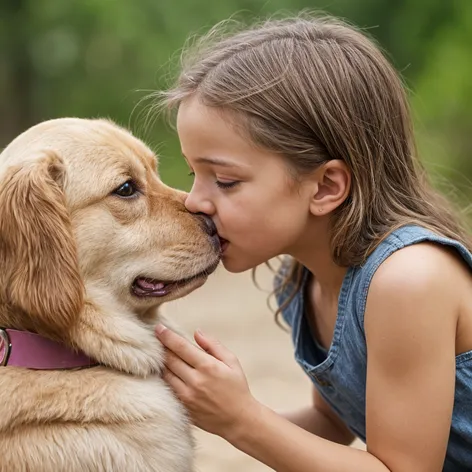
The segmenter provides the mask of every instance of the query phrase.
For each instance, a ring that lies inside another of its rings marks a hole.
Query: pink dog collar
[[[37,334],[31,332],[0,328],[0,366],[10,366],[21,367],[38,370],[47,370],[68,369],[82,367],[91,367],[99,364],[93,360],[81,352],[76,352],[64,345]]]

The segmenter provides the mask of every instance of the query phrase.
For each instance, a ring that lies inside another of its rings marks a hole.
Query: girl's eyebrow
[[[223,159],[218,158],[202,157],[198,157],[193,160],[197,164],[206,164],[218,166],[223,167],[245,167],[245,165],[231,161]],[[182,153],[183,156],[187,162],[188,164],[188,160],[186,156]]]
[[[201,164],[207,164],[219,166],[224,167],[236,167],[240,166],[235,163],[223,159],[204,157],[199,157],[195,159],[195,162]]]

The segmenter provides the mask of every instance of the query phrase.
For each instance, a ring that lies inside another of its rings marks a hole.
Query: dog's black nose
[[[211,238],[217,234],[217,230],[216,226],[211,218],[207,215],[203,213],[198,213],[196,216],[199,218],[202,223],[202,225],[204,229]]]

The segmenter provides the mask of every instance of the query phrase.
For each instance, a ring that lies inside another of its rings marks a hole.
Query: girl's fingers
[[[221,342],[216,339],[204,334],[199,330],[197,330],[194,336],[195,340],[202,349],[214,357],[230,367],[238,366],[238,362],[234,354],[221,344]]]
[[[208,354],[204,352],[200,349],[181,336],[161,325],[157,325],[155,332],[157,337],[167,349],[173,352],[190,366],[196,368],[197,368],[208,360]]]
[[[195,369],[190,366],[170,350],[166,350],[166,368],[170,371],[175,375],[184,383],[188,383],[191,377],[194,373]]]
[[[186,390],[186,386],[184,382],[172,372],[170,370],[166,369],[165,369],[163,373],[163,378],[165,382],[169,384],[169,385],[179,397],[184,394]]]

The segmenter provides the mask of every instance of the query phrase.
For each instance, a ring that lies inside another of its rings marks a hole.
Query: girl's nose
[[[187,196],[185,200],[185,205],[187,210],[193,213],[202,213],[210,216],[215,213],[215,208],[212,202],[208,198],[204,198],[192,189],[192,190]]]

